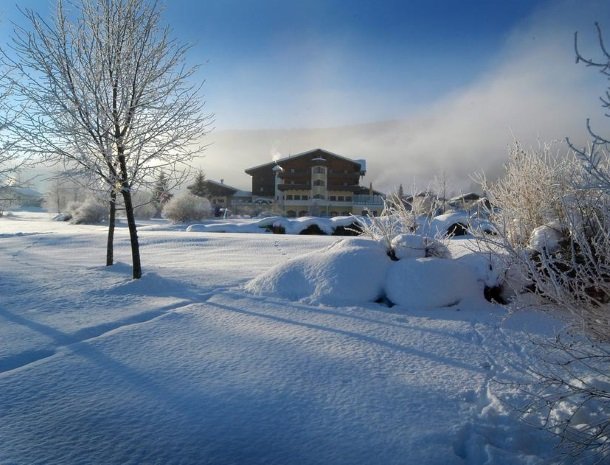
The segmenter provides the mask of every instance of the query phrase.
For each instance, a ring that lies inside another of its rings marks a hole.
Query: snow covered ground
[[[188,232],[160,223],[140,227],[144,276],[140,281],[131,281],[127,228],[118,228],[114,267],[105,267],[105,227],[51,222],[45,213],[19,213],[0,219],[0,464],[425,464],[554,464],[556,438],[520,423],[499,397],[513,388],[496,382],[521,380],[520,368],[537,362],[526,330],[544,337],[560,324],[544,314],[526,310],[509,318],[505,309],[479,298],[465,299],[460,296],[442,308],[426,308],[418,298],[402,302],[400,283],[391,283],[399,304],[392,307],[365,301],[360,283],[376,281],[381,266],[370,249],[370,267],[354,270],[356,278],[335,283],[357,299],[341,298],[323,290],[324,274],[316,267],[334,253],[344,258],[343,271],[359,265],[345,257],[364,240],[322,236]],[[414,265],[394,272],[417,276],[421,269]],[[306,276],[322,286],[303,291]],[[438,280],[438,293],[454,284]],[[281,269],[302,270],[294,275],[278,274]],[[455,251],[465,243],[455,240]]]

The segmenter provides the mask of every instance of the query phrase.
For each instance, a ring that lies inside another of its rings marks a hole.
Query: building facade
[[[366,160],[353,160],[319,148],[244,170],[252,177],[252,201],[269,201],[277,213],[290,217],[305,216],[336,216],[370,214],[379,214],[383,206],[383,198],[381,194],[372,190],[372,186],[367,188],[360,185],[360,180],[366,173]]]

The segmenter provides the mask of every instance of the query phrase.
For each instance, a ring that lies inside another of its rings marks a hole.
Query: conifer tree
[[[159,216],[163,208],[164,204],[168,202],[173,196],[169,191],[169,179],[163,171],[161,171],[155,183],[153,190],[152,197],[152,201],[156,208],[157,212],[157,216]]]
[[[200,170],[197,175],[192,185],[187,186],[187,189],[194,195],[200,197],[207,197],[208,193],[207,184],[204,172]]]

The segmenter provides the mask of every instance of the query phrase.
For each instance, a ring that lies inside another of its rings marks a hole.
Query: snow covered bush
[[[601,340],[610,338],[610,202],[609,191],[591,187],[586,169],[572,154],[562,157],[550,156],[548,149],[524,151],[517,144],[513,150],[510,160],[505,166],[505,176],[495,183],[484,185],[495,208],[489,217],[500,233],[496,238],[483,240],[502,250],[512,271],[522,276],[516,281],[524,284],[523,288],[517,289],[517,299],[526,294],[535,296],[544,307],[569,312],[580,327]]]
[[[552,340],[536,341],[536,345],[539,352],[539,361],[526,369],[536,382],[518,385],[522,397],[519,405],[512,403],[519,413],[522,419],[531,425],[549,431],[560,438],[560,445],[567,458],[564,463],[606,463],[610,457],[610,370],[609,372],[610,347],[586,336],[568,330],[563,331]]]
[[[407,260],[401,260],[392,264],[387,276],[385,291],[389,301],[403,306],[407,308],[419,308],[428,309],[446,307],[458,304],[465,299],[475,298],[483,296],[482,285],[469,267],[455,260],[436,258],[418,258]]]
[[[98,199],[91,197],[82,202],[70,202],[67,207],[68,212],[71,217],[71,222],[75,224],[96,224],[104,222],[108,216],[108,206]]]
[[[158,216],[158,204],[151,200],[152,194],[146,191],[139,191],[132,194],[134,206],[134,214],[137,219],[146,220],[153,218]]]
[[[300,300],[308,302],[321,302],[327,304],[356,304],[375,301],[383,296],[385,276],[391,262],[387,256],[384,247],[377,242],[362,238],[349,238],[336,243],[322,250],[298,257],[274,267],[251,281],[244,288],[255,295],[274,295],[293,300]]]
[[[482,188],[494,208],[489,212],[490,219],[514,247],[525,245],[534,229],[551,221],[563,219],[562,203],[566,195],[576,190],[571,177],[581,170],[574,156],[559,154],[552,145],[546,145],[538,149],[525,150],[517,141],[511,149],[508,162],[504,166],[504,177],[493,183],[488,182],[484,177],[480,180]]]
[[[175,223],[185,223],[200,220],[211,215],[211,205],[208,199],[202,198],[194,195],[189,192],[184,192],[171,198],[163,207],[162,216]]]
[[[363,304],[371,302],[379,302],[390,306],[399,305],[408,309],[429,309],[453,306],[466,299],[472,300],[483,299],[483,282],[470,266],[460,261],[435,257],[425,257],[425,240],[416,236],[402,237],[397,242],[401,243],[401,260],[391,260],[383,244],[367,238],[353,238],[345,239],[319,251],[294,258],[278,265],[247,283],[244,289],[256,295],[270,295],[311,303],[318,302],[330,305]]]
[[[379,217],[368,217],[359,219],[360,227],[363,235],[381,243],[386,249],[388,256],[393,260],[400,260],[397,254],[403,254],[406,250],[414,247],[414,242],[421,241],[415,248],[420,248],[426,257],[435,256],[441,257],[446,255],[446,246],[442,243],[441,234],[437,238],[423,237],[414,234],[420,226],[419,222],[420,214],[415,208],[408,209],[402,199],[396,195],[390,195],[384,202],[384,209]]]
[[[553,340],[536,342],[542,363],[536,370],[528,369],[534,381],[521,387],[527,405],[519,409],[524,418],[538,418],[538,426],[558,435],[569,456],[593,455],[601,463],[610,458],[610,183],[604,185],[594,178],[588,160],[571,157],[560,159],[547,157],[545,153],[520,151],[507,165],[506,177],[487,188],[496,210],[491,217],[500,233],[496,238],[484,240],[503,253],[511,270],[518,275],[517,282],[524,283],[515,296],[516,307],[536,305],[566,319],[569,328]]]

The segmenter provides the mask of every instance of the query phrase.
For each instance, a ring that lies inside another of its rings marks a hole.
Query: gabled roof
[[[234,191],[234,193],[239,191],[240,190],[236,188],[228,185],[223,182],[219,182],[211,180],[204,181],[213,187],[230,190],[230,191]]]
[[[320,148],[316,148],[308,151],[286,157],[273,161],[252,167],[245,170],[246,174],[251,174],[251,172],[267,166],[271,168],[275,165],[279,165],[283,162],[306,156],[311,155],[317,152],[321,152],[321,155],[326,155],[341,159],[348,162],[352,163],[361,167],[361,170],[365,170],[366,168],[365,164],[363,164],[363,160],[354,160],[331,152]]]

